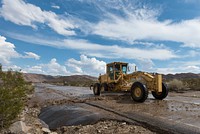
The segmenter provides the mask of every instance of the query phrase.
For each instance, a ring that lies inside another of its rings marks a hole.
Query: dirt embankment
[[[159,133],[163,132],[176,133],[187,133],[189,132],[200,133],[199,115],[200,105],[200,92],[196,91],[195,92],[177,93],[169,93],[169,96],[163,100],[155,100],[151,94],[149,94],[149,98],[143,103],[137,103],[132,101],[129,94],[120,94],[104,93],[100,96],[94,96],[90,89],[82,87],[75,87],[57,86],[46,84],[37,84],[34,94],[29,101],[27,108],[28,108],[25,112],[24,121],[29,128],[28,133],[40,133],[46,131],[57,133],[84,133],[114,133],[118,134],[125,133]],[[41,118],[45,123],[40,120]]]
[[[60,133],[66,133],[66,134],[70,133],[79,134],[92,133],[96,134],[103,133],[113,134],[114,133],[118,134],[125,133],[144,133],[148,134],[155,133],[141,126],[135,122],[132,124],[129,123],[124,119],[105,111],[87,106],[83,103],[93,101],[109,100],[115,99],[120,96],[111,97],[113,96],[107,97],[104,96],[100,97],[94,97],[91,90],[89,90],[90,93],[88,94],[88,89],[84,88],[80,88],[83,94],[87,94],[87,95],[80,96],[75,89],[80,89],[78,88],[80,87],[73,87],[74,91],[71,90],[72,87],[69,87],[70,91],[65,90],[61,91],[62,90],[57,90],[53,87],[45,86],[36,86],[36,91],[34,95],[29,102],[29,106],[31,107],[35,107],[39,110],[42,106],[48,108],[54,106],[53,110],[46,113],[46,114],[48,120],[48,114],[52,113],[51,117],[56,117],[57,115],[58,122],[69,122],[69,118],[72,122],[77,119],[79,123],[82,120],[85,122],[89,122],[88,119],[91,119],[91,117],[95,117],[95,122],[83,125],[84,123],[82,123],[78,125],[62,126],[56,128],[51,131],[54,132],[62,134]],[[49,128],[49,126],[43,124],[42,122],[39,126],[40,127],[34,126],[30,133],[35,133],[39,132],[43,128]],[[84,110],[84,111],[79,113],[87,113],[84,115],[82,114],[78,115],[74,115],[74,113],[79,114],[77,110]],[[69,106],[72,106],[73,110],[77,111],[73,111],[70,113],[70,111]],[[62,106],[66,108],[58,109],[58,107],[62,107]],[[66,113],[65,114],[61,114],[63,110],[67,110],[62,113]],[[96,121],[96,116],[92,116],[96,114],[98,118]],[[41,117],[41,113],[37,115]],[[65,119],[63,118],[65,115]],[[83,119],[87,119],[85,121]],[[66,114],[68,112],[69,114]],[[34,123],[34,121],[31,122]],[[74,107],[77,106],[79,107]],[[88,113],[89,110],[89,115]],[[85,116],[86,118],[83,117]],[[52,120],[55,121],[57,120]]]

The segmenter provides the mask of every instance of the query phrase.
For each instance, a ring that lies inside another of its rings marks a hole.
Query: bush
[[[185,86],[192,90],[196,90],[199,91],[200,89],[200,78],[190,78],[182,80]]]
[[[173,79],[174,80],[170,81],[167,83],[169,90],[174,91],[179,91],[179,90],[184,88],[184,85],[182,81],[181,80]]]
[[[29,91],[30,94],[30,90],[33,90],[27,87],[30,87],[30,84],[27,84],[24,80],[22,74],[18,72],[12,72],[12,70],[5,72],[2,71],[2,67],[0,64],[0,127],[1,127],[0,129],[8,127],[16,117],[17,117],[24,107],[24,105],[26,101],[26,95]]]

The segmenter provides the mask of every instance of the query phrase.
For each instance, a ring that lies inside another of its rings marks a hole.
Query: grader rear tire
[[[99,96],[100,94],[100,84],[99,83],[95,83],[93,87],[93,91],[94,95]]]
[[[168,90],[165,84],[163,82],[162,85],[162,92],[160,93],[152,91],[152,95],[153,95],[155,99],[161,100],[167,97],[168,93]]]
[[[134,101],[139,102],[143,102],[147,99],[148,95],[148,91],[145,86],[141,83],[140,82],[136,82],[132,85],[131,90],[131,96]]]

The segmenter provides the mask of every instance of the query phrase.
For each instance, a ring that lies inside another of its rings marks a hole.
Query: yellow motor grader
[[[132,99],[137,102],[143,102],[147,99],[149,91],[151,91],[155,99],[163,100],[168,94],[168,90],[165,85],[162,81],[162,75],[160,74],[152,74],[144,72],[138,71],[136,71],[136,66],[135,68],[135,72],[128,74],[127,73],[129,70],[128,63],[120,62],[113,62],[106,65],[106,74],[102,75],[100,73],[100,75],[98,79],[98,83],[93,84],[93,91],[94,95],[99,95],[103,91],[130,91]]]

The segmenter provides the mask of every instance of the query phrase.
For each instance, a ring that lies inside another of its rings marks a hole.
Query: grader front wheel
[[[165,96],[166,98],[168,94],[168,90],[165,84],[163,82],[162,84],[162,92],[158,93],[160,92],[156,92],[152,91],[152,95],[153,95],[155,99],[157,99],[161,100],[165,98]]]
[[[100,93],[100,84],[99,83],[95,83],[93,87],[93,91],[94,95],[98,95],[99,97]]]
[[[101,91],[108,91],[108,85],[106,83],[103,83],[100,85]]]
[[[147,99],[148,95],[148,91],[145,86],[141,83],[140,82],[136,82],[132,85],[131,90],[131,96],[134,101],[139,102],[143,102]]]

